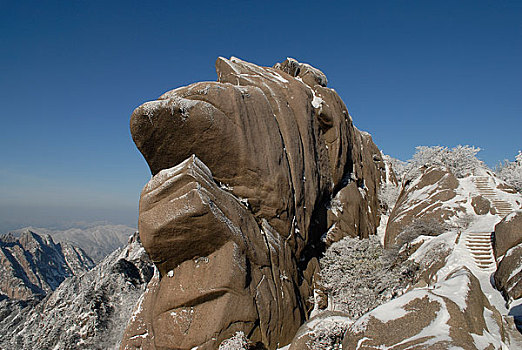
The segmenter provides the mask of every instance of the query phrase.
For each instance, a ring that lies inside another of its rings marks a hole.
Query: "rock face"
[[[385,239],[385,247],[389,247],[396,243],[397,236],[408,226],[414,223],[414,221],[421,218],[424,220],[435,220],[441,224],[450,218],[465,210],[462,204],[466,203],[466,199],[462,202],[452,200],[457,196],[457,189],[459,186],[459,182],[455,175],[444,169],[436,167],[432,167],[422,170],[422,175],[416,178],[409,183],[405,184],[395,206],[392,211],[387,225]]]
[[[500,222],[495,226],[495,234],[494,249],[495,255],[497,259],[501,259],[508,250],[522,243],[522,210],[518,210],[507,216]]]
[[[144,291],[147,283],[153,275],[153,266],[140,243],[136,234],[125,247],[114,252],[92,269],[82,275],[68,278],[53,292],[38,303],[8,299],[0,300],[0,348],[7,349],[117,349],[126,324],[132,313],[132,309]]]
[[[482,196],[479,195],[472,198],[472,202],[471,203],[473,207],[474,211],[477,215],[484,215],[490,212],[494,215],[494,208],[491,207],[491,202]]]
[[[41,236],[31,231],[24,231],[18,239],[10,234],[0,237],[0,292],[10,298],[24,300],[43,297],[54,290],[68,277],[80,274],[92,268],[95,264],[91,259],[82,249],[67,243],[55,243],[51,237],[47,235]]]
[[[217,58],[216,67],[219,82],[201,82],[167,92],[156,101],[146,103],[136,109],[131,117],[131,133],[138,148],[144,156],[154,176],[144,189],[140,201],[139,229],[145,248],[158,268],[159,274],[150,284],[125,333],[121,349],[214,349],[224,340],[241,331],[252,340],[272,349],[290,342],[312,307],[307,300],[312,292],[318,265],[316,257],[324,243],[320,237],[334,226],[348,227],[343,235],[365,236],[374,233],[379,221],[376,193],[384,168],[381,155],[369,136],[355,129],[344,104],[335,91],[326,87],[326,77],[317,69],[290,59],[269,69],[236,59]],[[333,215],[332,198],[344,209],[340,215]]]
[[[454,348],[471,349],[501,349],[500,345],[505,341],[506,337],[501,315],[489,302],[487,298],[483,293],[479,281],[467,268],[461,268],[449,274],[444,281],[439,282],[432,288],[417,288],[392,301],[377,308],[359,319],[348,329],[343,342],[343,349],[377,349],[386,348],[409,349],[450,349]]]
[[[495,253],[498,263],[498,268],[494,275],[495,285],[503,294],[506,300],[514,300],[522,297],[522,211],[516,211],[506,217],[499,223],[495,227],[495,239],[494,241]]]

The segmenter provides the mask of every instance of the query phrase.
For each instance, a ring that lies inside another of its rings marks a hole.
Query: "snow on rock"
[[[142,294],[148,281],[152,276],[152,265],[143,249],[136,233],[129,241],[127,246],[117,250],[103,260],[95,267],[84,274],[67,278],[58,288],[39,303],[28,303],[7,299],[0,301],[0,348],[5,349],[117,349],[126,324],[131,317],[132,309]]]
[[[347,315],[341,312],[333,311],[322,311],[321,313],[313,317],[301,326],[297,332],[288,349],[289,350],[323,350],[340,349],[344,333],[353,322]]]
[[[68,277],[81,274],[93,267],[95,262],[80,248],[68,243],[55,243],[52,237],[48,235],[40,235],[30,230],[26,230],[17,238],[12,233],[0,237],[0,293],[14,299],[28,300],[34,298],[41,298],[54,290]]]
[[[215,349],[225,339],[240,331],[270,349],[289,343],[314,306],[310,299],[314,292],[318,267],[317,259],[324,244],[320,239],[328,226],[335,237],[325,237],[333,242],[347,235],[365,237],[374,234],[379,222],[378,188],[386,173],[381,154],[369,135],[355,128],[345,105],[335,91],[326,87],[326,77],[317,69],[290,59],[271,68],[258,66],[234,57],[227,59],[221,57],[216,60],[217,82],[201,82],[167,92],[156,102],[144,104],[133,112],[130,125],[133,139],[149,166],[153,177],[141,195],[139,224],[144,246],[159,269],[159,282],[143,300],[143,309],[129,326],[122,348],[184,348]],[[341,201],[337,215],[328,213],[329,201],[338,194]],[[179,316],[186,307],[190,304],[190,313],[183,320]],[[207,257],[207,263],[195,264],[197,259]],[[145,323],[148,331],[136,328]],[[199,162],[212,171],[207,173]],[[145,340],[140,334],[149,334]]]
[[[496,258],[498,262],[498,268],[494,276],[496,286],[503,294],[506,300],[510,301],[522,298],[522,211],[516,211],[503,219],[500,223],[496,225],[494,238],[495,252]]]
[[[429,287],[415,289],[394,300],[375,309],[357,320],[348,330],[344,338],[343,349],[377,349],[410,348],[429,349],[433,348],[448,349],[452,348],[477,349],[508,349],[504,332],[501,315],[490,303],[482,291],[479,281],[465,266],[449,273],[444,279]]]
[[[458,178],[445,168],[437,166],[421,169],[419,176],[404,183],[398,200],[390,215],[385,236],[385,244],[388,248],[397,242],[397,238],[405,229],[419,221],[430,222],[443,226],[451,227],[461,231],[467,229],[471,222],[480,222],[486,226],[481,228],[492,233],[494,225],[502,219],[506,213],[522,208],[522,198],[519,194],[506,192],[495,186],[501,181],[490,172],[481,168],[475,170],[474,174]]]

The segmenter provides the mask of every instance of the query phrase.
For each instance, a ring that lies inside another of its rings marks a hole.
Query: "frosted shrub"
[[[321,350],[333,350],[342,349],[342,342],[345,333],[351,324],[347,319],[339,318],[328,319],[328,318],[317,324],[317,325],[309,335],[311,339],[307,344],[310,349]]]
[[[510,162],[505,159],[504,163],[499,165],[495,170],[496,175],[518,191],[522,193],[522,153],[520,150],[518,154],[515,158],[515,162]]]
[[[398,236],[396,240],[397,246],[401,247],[405,244],[409,243],[421,235],[426,236],[437,236],[451,230],[455,228],[448,224],[433,218],[428,218],[424,219],[422,218],[415,220],[402,231]]]
[[[442,166],[446,168],[457,177],[461,178],[471,174],[476,169],[484,166],[483,162],[477,159],[476,155],[480,150],[480,148],[466,145],[465,146],[459,145],[450,149],[446,147],[438,146],[420,146],[416,147],[416,152],[413,156],[408,165],[409,177],[412,178],[418,176],[418,170],[420,167],[437,166]]]
[[[378,191],[378,197],[381,209],[383,214],[389,214],[395,205],[398,199],[400,192],[400,186],[393,183],[382,183]]]
[[[249,348],[249,342],[245,335],[242,331],[240,331],[233,334],[235,335],[230,338],[226,339],[220,344],[219,349],[220,350],[248,350]]]
[[[409,261],[399,265],[393,265],[388,261],[389,257],[383,255],[383,248],[376,236],[372,236],[367,239],[363,239],[347,237],[329,247],[320,261],[321,269],[321,281],[329,296],[330,308],[347,313],[352,318],[356,318],[396,296],[400,295],[405,288],[409,285],[415,276],[415,266]]]
[[[408,169],[408,163],[398,159],[392,157],[387,155],[383,155],[383,159],[386,164],[391,167],[391,168],[395,174],[398,179],[401,179],[407,171]]]

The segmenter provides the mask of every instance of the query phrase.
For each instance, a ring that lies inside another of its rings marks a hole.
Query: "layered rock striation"
[[[368,135],[355,128],[344,104],[335,91],[326,87],[327,80],[324,74],[311,66],[289,59],[270,68],[262,67],[234,58],[218,58],[216,65],[218,81],[197,83],[167,92],[155,101],[145,103],[135,110],[131,119],[131,132],[134,140],[150,167],[153,177],[143,190],[140,201],[139,230],[145,248],[160,272],[151,282],[128,326],[122,344],[121,349],[215,349],[225,339],[240,331],[260,345],[273,349],[289,343],[302,323],[307,319],[311,307],[309,299],[316,284],[317,258],[324,246],[347,235],[365,237],[374,233],[379,221],[377,191],[385,170],[381,154]]]

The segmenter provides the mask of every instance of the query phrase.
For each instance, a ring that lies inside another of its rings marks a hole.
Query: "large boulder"
[[[494,252],[497,259],[499,261],[509,249],[513,247],[522,243],[522,210],[518,210],[508,215],[501,221],[495,226],[494,243]]]
[[[522,297],[522,211],[519,210],[507,216],[495,226],[494,243],[494,248],[495,254],[498,264],[497,270],[494,275],[496,288],[502,292],[506,300],[514,300]]]
[[[502,344],[507,340],[500,313],[491,305],[481,289],[480,282],[467,268],[463,267],[449,274],[444,281],[439,282],[433,287],[415,289],[392,301],[373,310],[359,319],[350,327],[345,335],[342,348],[347,350],[364,349],[382,349],[386,348],[403,349],[503,349]]]
[[[495,213],[495,209],[491,206],[491,202],[487,199],[481,195],[477,195],[472,198],[471,204],[475,213],[478,215],[484,215],[490,212],[493,214]]]
[[[459,186],[459,181],[453,174],[444,168],[436,167],[430,167],[421,170],[421,175],[403,185],[401,193],[391,213],[387,224],[385,236],[385,247],[390,247],[397,243],[397,237],[409,226],[420,220],[442,226],[448,219],[466,211],[463,204],[467,202],[465,197],[462,202],[457,201],[457,189]]]
[[[496,288],[502,292],[506,300],[514,300],[522,297],[522,245],[518,245],[508,250],[500,262],[494,275],[495,284]]]
[[[131,118],[131,132],[134,140],[150,167],[153,177],[143,190],[140,201],[139,230],[144,246],[160,273],[151,283],[128,327],[122,343],[122,349],[215,349],[225,339],[241,331],[252,340],[272,349],[290,342],[299,327],[307,318],[312,306],[309,301],[314,286],[318,267],[317,258],[324,243],[320,238],[338,220],[354,225],[346,234],[364,236],[374,233],[379,221],[377,195],[384,168],[380,154],[370,137],[355,128],[344,104],[335,91],[326,87],[326,77],[319,70],[290,59],[272,68],[261,67],[238,59],[217,58],[216,67],[219,81],[197,83],[165,93],[157,101],[147,102],[135,110]],[[358,195],[341,197],[349,209],[342,219],[331,219],[331,199],[349,186],[356,186]]]

